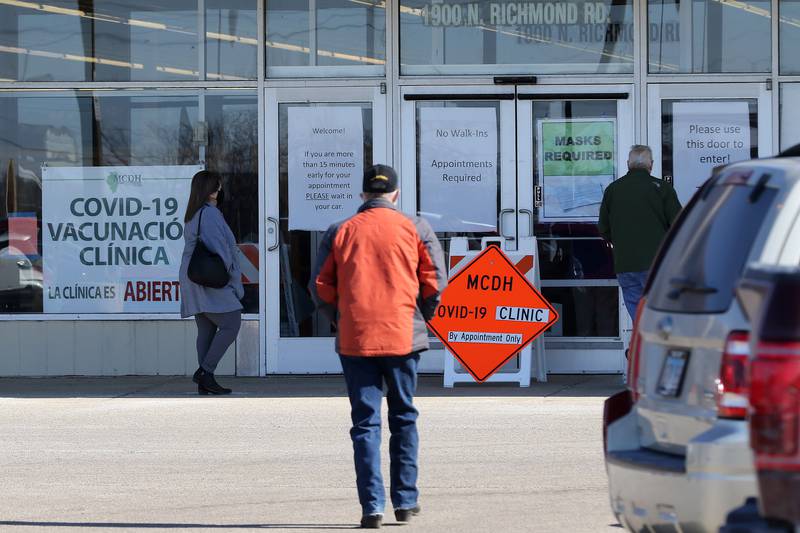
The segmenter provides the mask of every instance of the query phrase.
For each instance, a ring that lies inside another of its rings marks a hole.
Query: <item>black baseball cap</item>
[[[387,193],[394,192],[398,187],[398,179],[396,171],[391,167],[386,165],[378,164],[372,166],[365,170],[363,182],[363,192],[370,193]]]

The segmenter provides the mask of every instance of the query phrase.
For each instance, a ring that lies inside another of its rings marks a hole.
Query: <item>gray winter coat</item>
[[[179,274],[181,290],[181,317],[187,317],[202,313],[224,313],[243,309],[240,300],[244,295],[237,249],[235,238],[219,209],[211,204],[206,203],[185,226],[184,233],[185,244]],[[196,245],[198,234],[198,223],[202,211],[202,226],[200,233],[202,241],[208,249],[221,257],[231,277],[229,283],[224,287],[217,289],[199,285],[188,279],[188,266]]]

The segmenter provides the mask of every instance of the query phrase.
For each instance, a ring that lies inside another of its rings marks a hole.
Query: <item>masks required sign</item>
[[[497,226],[498,164],[497,116],[495,108],[423,108],[419,110],[419,157],[420,211],[436,232],[494,232]]]
[[[180,292],[178,273],[184,246],[183,221],[193,175],[204,167],[188,166],[97,167],[44,167],[43,172],[43,229],[44,313],[173,313],[179,311]]]
[[[612,119],[571,119],[567,120],[543,119],[537,123],[538,173],[543,192],[543,203],[539,219],[543,221],[578,220],[597,220],[605,188],[614,179],[616,171],[616,121]]]

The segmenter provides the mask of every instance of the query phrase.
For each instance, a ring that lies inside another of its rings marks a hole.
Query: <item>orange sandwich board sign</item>
[[[452,277],[442,294],[441,302],[434,317],[428,324],[430,329],[478,382],[484,382],[510,359],[558,320],[558,314],[554,308],[538,291],[497,246],[488,246],[469,263]]]

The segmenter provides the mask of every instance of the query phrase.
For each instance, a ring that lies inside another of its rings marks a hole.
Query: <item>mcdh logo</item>
[[[121,174],[117,172],[110,172],[106,180],[106,181],[112,192],[115,193],[120,185],[129,185],[141,186],[142,182],[142,178],[141,174]]]

